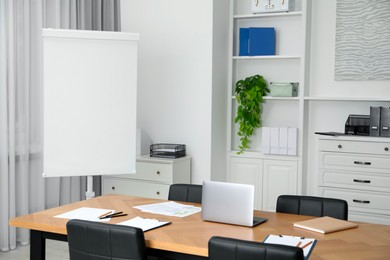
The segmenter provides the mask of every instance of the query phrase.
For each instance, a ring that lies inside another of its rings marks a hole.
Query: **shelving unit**
[[[387,81],[382,82],[376,81],[365,82],[353,81],[335,81],[333,76],[334,64],[333,65],[335,39],[327,36],[335,34],[336,12],[335,1],[321,1],[303,0],[297,1],[296,11],[285,13],[251,14],[251,0],[230,0],[230,32],[228,90],[228,125],[227,180],[233,182],[255,184],[256,196],[255,208],[273,211],[277,196],[281,194],[301,194],[319,196],[332,196],[332,194],[323,193],[321,189],[319,153],[319,139],[324,137],[314,134],[319,131],[327,131],[344,132],[345,122],[350,114],[369,114],[370,106],[390,106],[390,94]],[[280,127],[286,126],[298,128],[298,156],[269,155],[261,153],[261,128],[257,129],[252,138],[251,149],[237,156],[239,141],[237,134],[238,127],[234,122],[237,104],[234,94],[235,83],[239,80],[255,74],[262,75],[269,82],[276,81],[299,82],[298,97],[286,98],[265,96],[262,115],[263,126]],[[239,56],[239,27],[276,27],[276,56]],[[387,139],[371,137],[370,142],[388,143]],[[378,222],[373,218],[363,218],[359,215],[361,221]],[[332,19],[325,20],[323,14]],[[361,136],[356,140],[364,140]]]
[[[227,181],[243,183],[254,184],[256,191],[256,209],[275,211],[276,199],[279,194],[300,194],[302,189],[303,134],[305,129],[304,114],[306,89],[306,77],[308,55],[306,50],[310,20],[310,0],[297,1],[296,11],[280,13],[251,14],[251,0],[230,0],[230,33],[228,91],[229,95],[228,106],[228,165]],[[235,83],[239,80],[256,74],[262,75],[269,82],[299,82],[298,97],[264,97],[265,103],[263,104],[262,125],[273,127],[293,127],[298,128],[298,156],[264,155],[261,151],[261,128],[257,129],[251,139],[250,150],[241,155],[237,155],[239,140],[237,135],[238,127],[234,122],[237,107],[237,103],[234,93]],[[270,56],[239,56],[239,29],[245,27],[274,27],[276,31],[276,55]]]

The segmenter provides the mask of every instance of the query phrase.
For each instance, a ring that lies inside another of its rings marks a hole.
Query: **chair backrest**
[[[348,220],[348,205],[345,200],[319,197],[309,196],[286,195],[282,195],[278,197],[276,208],[276,212],[303,215],[316,216],[320,217],[325,216],[329,216],[335,218],[344,220]]]
[[[202,201],[202,185],[190,184],[172,184],[170,187],[169,191],[168,200],[182,201],[184,202],[201,203]]]
[[[95,222],[90,221],[73,219],[67,222],[68,243],[69,247],[70,260],[86,260],[90,259],[109,260],[113,259],[130,260],[144,260],[147,258],[146,253],[146,249],[144,235],[142,229],[128,226],[115,225],[111,224]]]
[[[302,248],[290,246],[273,244],[269,244],[251,241],[242,240],[231,238],[222,237],[214,236],[209,241],[208,247],[209,249],[209,260],[260,260],[258,259],[267,260],[303,260],[304,256]]]

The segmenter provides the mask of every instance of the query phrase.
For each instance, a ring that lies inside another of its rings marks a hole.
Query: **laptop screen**
[[[254,185],[230,183],[225,182],[203,181],[202,198],[202,220],[233,224],[247,226],[253,226],[254,195]]]

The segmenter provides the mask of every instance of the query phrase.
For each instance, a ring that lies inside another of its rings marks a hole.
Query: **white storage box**
[[[252,0],[252,13],[256,14],[257,13],[278,12],[285,12],[294,11],[295,9],[295,0]]]

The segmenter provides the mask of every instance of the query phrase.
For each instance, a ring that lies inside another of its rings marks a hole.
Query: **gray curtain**
[[[16,248],[17,242],[24,244],[29,244],[29,230],[10,228],[8,222],[10,218],[65,204],[83,199],[85,195],[86,178],[77,177],[67,178],[42,178],[42,88],[41,27],[120,31],[120,0],[0,0],[0,210],[0,250],[5,251]],[[98,177],[94,183],[96,195],[100,195],[100,182]]]

